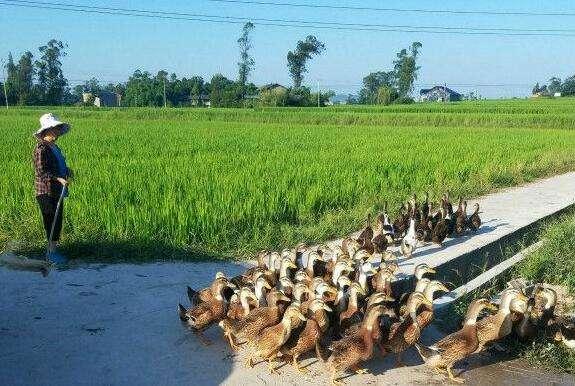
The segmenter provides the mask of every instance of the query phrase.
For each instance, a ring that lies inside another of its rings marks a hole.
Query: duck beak
[[[328,312],[332,312],[332,309],[328,306],[324,304],[323,309]]]
[[[450,292],[450,290],[443,284],[442,284],[438,286],[438,289],[445,292]]]
[[[279,298],[279,300],[286,301],[286,302],[290,302],[291,300],[290,298],[282,294]]]
[[[178,312],[179,316],[182,321],[187,321],[188,319],[187,315],[186,314],[186,310],[184,306],[180,304],[178,304]]]
[[[436,273],[436,270],[432,268],[427,268],[426,271],[427,273],[434,274]]]
[[[385,301],[390,302],[394,302],[395,300],[396,299],[390,296],[386,296],[384,300]]]

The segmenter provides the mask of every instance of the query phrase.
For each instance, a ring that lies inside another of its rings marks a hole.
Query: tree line
[[[221,74],[215,74],[208,82],[200,76],[178,78],[176,74],[160,70],[155,75],[145,71],[137,70],[124,82],[101,84],[96,77],[72,88],[62,71],[62,59],[67,55],[68,45],[54,38],[43,46],[39,47],[37,57],[27,50],[16,63],[11,53],[5,66],[6,74],[5,84],[0,87],[2,100],[6,99],[9,105],[91,105],[95,96],[106,91],[121,95],[121,106],[205,106],[208,102],[214,107],[294,106],[312,106],[325,105],[333,95],[334,91],[314,92],[308,87],[302,85],[310,60],[326,51],[326,45],[311,34],[297,43],[295,49],[287,53],[287,68],[293,83],[291,87],[267,87],[259,88],[248,80],[255,66],[255,61],[251,53],[254,25],[250,22],[244,24],[240,36],[237,40],[239,51],[237,80],[230,79]],[[358,99],[349,99],[351,103],[375,104],[404,103],[413,101],[410,97],[419,68],[416,61],[422,43],[414,42],[409,49],[398,51],[393,70],[371,73],[363,79],[363,86]]]
[[[575,95],[575,75],[566,78],[562,81],[559,77],[551,77],[549,80],[549,85],[545,84],[541,85],[537,82],[532,90],[532,94],[537,94],[545,96],[552,96],[559,92],[563,96],[571,96]]]

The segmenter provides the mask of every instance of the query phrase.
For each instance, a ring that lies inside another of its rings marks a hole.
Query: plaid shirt
[[[45,194],[52,195],[60,195],[62,185],[55,179],[59,177],[67,178],[70,174],[60,175],[58,166],[58,162],[48,143],[39,140],[34,150],[34,157],[35,179],[34,183],[35,187],[36,196]],[[54,143],[52,146],[56,146]]]

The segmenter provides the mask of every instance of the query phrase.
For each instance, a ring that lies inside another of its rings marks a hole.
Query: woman
[[[36,199],[39,205],[48,242],[48,258],[56,263],[65,262],[64,258],[55,252],[61,234],[63,215],[63,202],[61,202],[59,209],[56,211],[61,194],[66,197],[68,181],[72,174],[71,170],[67,167],[64,156],[56,143],[57,139],[68,132],[70,128],[68,124],[61,121],[54,114],[48,113],[40,117],[41,127],[34,134],[38,142],[34,150],[35,182]],[[54,223],[53,235],[51,235],[53,221]]]

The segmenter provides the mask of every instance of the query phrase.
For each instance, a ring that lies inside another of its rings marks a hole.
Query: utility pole
[[[320,107],[320,83],[318,78],[317,83],[317,107]]]
[[[168,107],[167,106],[166,95],[166,90],[165,77],[163,80],[163,87],[164,103],[164,108]]]
[[[5,100],[6,109],[10,108],[9,107],[7,96],[7,90],[6,85],[7,77],[5,63],[4,59],[2,59],[3,74],[5,74],[3,85]]]

